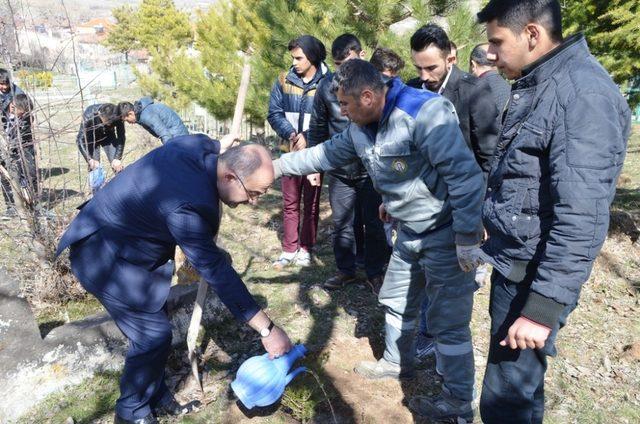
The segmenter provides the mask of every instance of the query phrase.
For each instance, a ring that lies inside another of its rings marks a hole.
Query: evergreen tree
[[[108,35],[104,42],[105,45],[114,51],[125,54],[126,60],[128,62],[128,53],[136,48],[137,48],[138,42],[135,31],[136,14],[133,8],[127,5],[115,8],[112,11],[113,17],[117,20],[117,24],[113,30]]]

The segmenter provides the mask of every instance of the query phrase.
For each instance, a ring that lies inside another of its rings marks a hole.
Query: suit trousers
[[[96,269],[101,269],[102,264],[109,265],[108,249],[99,233],[95,233],[71,246],[70,258],[72,267],[82,286],[97,298],[129,341],[123,372],[120,381],[120,396],[116,403],[116,413],[121,417],[128,420],[134,420],[145,417],[158,405],[165,402],[171,395],[164,380],[165,365],[171,348],[172,330],[165,308],[152,313],[134,309],[125,302],[127,294],[123,293],[122,300],[106,292],[87,278],[80,278],[77,268],[92,258],[96,263]],[[97,252],[103,252],[102,258]]]
[[[321,186],[312,186],[305,176],[284,176],[281,178],[283,202],[283,233],[282,248],[284,252],[292,253],[301,248],[311,253],[311,251],[316,242],[318,221],[319,219],[319,206],[321,190]],[[302,224],[300,227],[300,204],[302,200],[304,206],[302,220]]]
[[[494,269],[491,278],[490,312],[491,320],[491,331],[489,351],[480,402],[480,409],[482,420],[485,424],[542,424],[544,412],[544,377],[547,367],[547,357],[556,355],[555,341],[558,331],[566,322],[567,317],[576,305],[569,305],[565,307],[558,323],[554,328],[542,349],[513,350],[498,344],[506,337],[510,327],[520,315],[529,295],[531,282],[525,281],[518,283],[510,281]]]

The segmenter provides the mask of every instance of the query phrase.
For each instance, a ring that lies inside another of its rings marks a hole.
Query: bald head
[[[218,192],[222,201],[232,207],[242,203],[256,203],[258,198],[265,193],[274,181],[274,172],[271,155],[268,149],[261,145],[251,143],[232,147],[219,156],[218,163]]]

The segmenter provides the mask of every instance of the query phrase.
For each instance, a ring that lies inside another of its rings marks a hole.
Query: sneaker
[[[374,277],[372,277],[367,279],[367,283],[370,287],[372,291],[375,295],[378,295],[384,281],[384,279],[383,275],[378,275]]]
[[[388,378],[399,379],[412,378],[415,374],[414,369],[408,369],[402,370],[400,365],[391,363],[382,358],[376,362],[370,361],[362,361],[355,367],[354,371],[363,377],[369,379],[377,379]]]
[[[282,269],[292,264],[295,259],[297,255],[298,251],[293,251],[295,252],[282,252],[278,259],[272,263],[272,266],[277,269]]]
[[[417,359],[423,359],[431,355],[435,354],[435,338],[428,337],[423,334],[419,332],[416,337],[416,355],[415,355]]]
[[[293,264],[302,267],[307,267],[311,265],[311,253],[303,249],[299,249],[296,256],[293,261]]]
[[[351,276],[338,271],[334,276],[326,280],[323,284],[323,288],[329,290],[339,289],[344,287],[346,285],[352,283],[356,280],[355,276]]]
[[[410,410],[419,415],[433,421],[452,420],[457,424],[466,424],[473,423],[474,417],[473,407],[471,401],[461,400],[452,397],[447,390],[443,388],[443,391],[438,395],[429,397],[425,396],[417,396],[411,399],[409,403]]]

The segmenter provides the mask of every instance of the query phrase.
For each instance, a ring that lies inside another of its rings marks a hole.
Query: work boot
[[[344,287],[346,285],[352,283],[356,280],[355,276],[345,274],[339,271],[333,276],[326,280],[323,284],[323,288],[329,290],[339,289]]]
[[[172,397],[166,401],[162,403],[156,408],[154,409],[154,413],[155,417],[169,415],[174,416],[178,416],[188,414],[192,412],[196,409],[201,405],[199,401],[193,401],[183,405],[178,402]]]
[[[425,396],[417,396],[411,399],[409,403],[410,410],[419,415],[433,421],[452,420],[457,424],[464,424],[473,423],[474,415],[473,409],[471,401],[462,400],[454,398],[445,387],[439,395],[429,397]]]
[[[114,419],[114,424],[159,424],[159,422],[153,414],[149,414],[143,418],[131,420],[127,420],[121,417],[116,413]]]
[[[377,361],[362,361],[355,367],[354,371],[365,378],[370,379],[379,379],[386,378],[399,379],[412,378],[415,373],[413,368],[403,370],[399,364],[394,364],[382,358]]]

